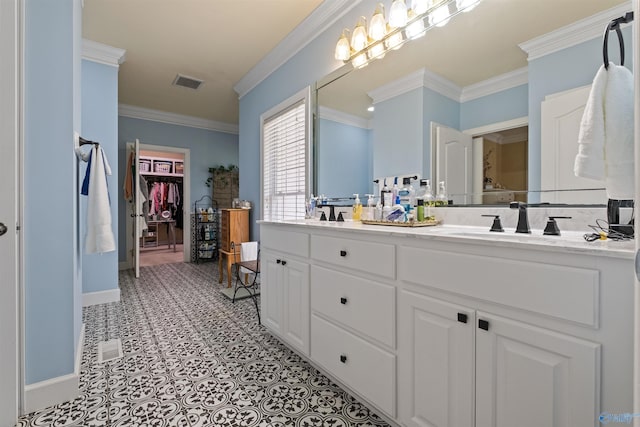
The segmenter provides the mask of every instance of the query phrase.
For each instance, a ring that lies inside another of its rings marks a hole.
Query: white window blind
[[[262,133],[263,137],[263,220],[289,220],[304,219],[305,215],[306,182],[307,172],[307,144],[306,100],[303,99],[264,120]]]

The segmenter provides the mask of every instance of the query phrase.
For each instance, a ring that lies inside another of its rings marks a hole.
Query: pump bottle
[[[438,192],[436,196],[435,205],[438,206],[444,206],[448,205],[448,200],[445,187],[445,181],[440,181],[438,187]]]
[[[362,212],[362,206],[361,202],[359,198],[359,194],[355,193],[353,194],[355,197],[355,201],[353,207],[353,212],[352,217],[353,221],[359,221],[361,220]]]
[[[380,200],[381,203],[383,207],[387,206],[391,207],[392,203],[392,195],[391,191],[387,185],[386,178],[384,180],[384,185],[381,191]]]
[[[363,218],[367,220],[372,220],[374,219],[375,207],[375,202],[374,195],[372,194],[366,194],[367,198],[368,197],[366,210]]]
[[[412,209],[415,198],[415,191],[410,183],[411,178],[405,177],[403,180],[403,186],[398,192],[398,196],[400,200],[400,203],[404,208],[407,213]]]

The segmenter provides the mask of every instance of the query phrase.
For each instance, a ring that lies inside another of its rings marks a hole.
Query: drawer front
[[[312,314],[311,325],[311,353],[312,359],[321,365],[332,375],[349,386],[393,418],[395,414],[394,400],[396,383],[395,378],[395,356],[386,352],[354,335]]]
[[[321,267],[313,266],[311,272],[311,301],[312,309],[334,320],[350,327],[390,347],[395,347],[394,333],[395,329],[395,287],[341,273]]]
[[[395,246],[391,244],[378,243],[314,235],[311,240],[311,254],[312,258],[342,266],[346,268],[367,272],[387,278],[393,279],[395,276]]]
[[[598,270],[509,259],[499,259],[491,257],[457,253],[410,247],[399,247],[399,278],[404,281],[473,297],[479,299],[575,322],[593,327],[598,327],[599,317],[599,290],[600,274]]]
[[[289,231],[281,227],[271,227],[262,225],[260,232],[261,244],[263,247],[273,249],[282,252],[306,258],[309,256],[309,234]]]

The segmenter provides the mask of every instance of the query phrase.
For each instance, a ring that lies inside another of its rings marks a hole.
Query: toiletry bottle
[[[425,215],[425,219],[433,219],[431,209],[434,205],[435,201],[432,191],[431,187],[430,180],[426,180],[425,189],[425,193],[423,197],[424,201],[425,211],[426,209]]]
[[[362,210],[362,206],[361,202],[359,198],[359,194],[355,193],[353,194],[355,197],[355,201],[353,207],[353,212],[352,217],[353,221],[359,221],[361,220]]]
[[[417,221],[423,221],[425,220],[424,211],[424,199],[422,198],[418,198],[417,201]]]
[[[398,183],[398,177],[395,177],[394,179],[394,183],[391,191],[392,193],[392,197],[393,203],[396,203],[396,201],[398,194],[399,190]]]
[[[375,202],[374,195],[372,194],[365,194],[368,198],[367,203],[366,213],[364,215],[364,219],[369,220],[373,220],[374,218],[375,206]]]
[[[435,203],[436,206],[444,206],[448,205],[448,200],[445,188],[445,181],[440,181],[438,187],[438,192],[436,196]]]
[[[420,199],[421,197],[423,200],[426,194],[426,188],[428,181],[427,179],[420,179],[418,191],[417,189],[416,194],[416,200]]]
[[[391,207],[392,203],[393,203],[392,199],[392,195],[391,191],[387,185],[386,180],[385,178],[384,183],[384,185],[381,191],[380,199],[382,206],[387,206]]]
[[[398,196],[400,200],[400,204],[405,208],[405,212],[410,212],[412,205],[412,197],[413,189],[410,183],[410,178],[406,176],[403,180],[403,186],[398,192]]]
[[[378,200],[377,205],[376,203],[375,211],[373,219],[377,221],[381,221],[383,217],[382,216],[382,212],[383,208],[382,205],[381,200]]]

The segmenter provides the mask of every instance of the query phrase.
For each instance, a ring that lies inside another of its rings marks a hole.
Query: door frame
[[[190,149],[186,148],[147,144],[140,142],[139,146],[140,150],[159,151],[183,154],[184,158],[183,195],[183,211],[184,223],[183,234],[183,262],[191,262],[191,215],[190,172],[191,168],[190,161]],[[126,233],[126,249],[127,253],[126,262],[126,269],[131,268],[129,255],[134,245],[132,223],[128,214],[128,207],[125,214]],[[127,150],[134,145],[132,143],[126,143]]]
[[[2,1],[0,3],[0,55],[3,59],[0,66],[2,92],[8,95],[0,98],[0,111],[3,117],[0,133],[1,144],[9,146],[13,165],[7,169],[13,177],[10,181],[12,189],[9,193],[14,202],[10,203],[14,210],[7,220],[8,233],[14,233],[15,258],[11,257],[9,263],[13,271],[9,285],[3,289],[3,298],[0,298],[0,310],[6,315],[1,320],[9,325],[6,329],[2,329],[1,341],[13,344],[3,346],[2,355],[3,365],[0,369],[7,370],[0,376],[4,379],[0,393],[0,397],[3,401],[2,412],[9,417],[11,423],[15,423],[22,412],[24,397],[24,343],[23,252],[24,248],[23,235],[20,231],[23,217],[23,117],[23,76],[24,2],[17,0]],[[11,379],[7,382],[5,375],[8,371]]]

